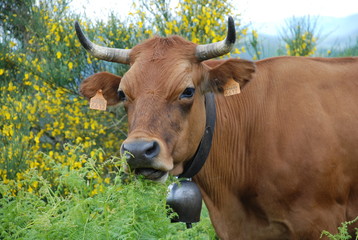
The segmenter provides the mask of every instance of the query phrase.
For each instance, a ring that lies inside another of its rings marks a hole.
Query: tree
[[[26,42],[30,38],[29,34],[26,30],[26,25],[31,17],[32,13],[32,7],[36,1],[32,0],[2,0],[0,3],[0,20],[1,24],[0,27],[4,37],[8,36],[12,37],[16,39],[22,43]]]
[[[231,0],[179,0],[177,5],[174,10],[170,8],[171,0],[138,0],[138,6],[135,14],[138,19],[137,21],[137,25],[143,27],[143,33],[155,34],[161,36],[179,35],[194,43],[203,44],[220,41],[225,38],[227,31],[227,24],[226,24],[228,16],[232,16],[234,18],[238,34],[236,35],[239,40],[246,30],[241,26],[240,15],[234,13],[234,8]],[[234,53],[241,53],[237,48]]]

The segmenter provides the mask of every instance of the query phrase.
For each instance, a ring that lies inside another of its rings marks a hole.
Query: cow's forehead
[[[178,36],[174,36],[166,38],[156,37],[147,40],[142,43],[135,46],[132,50],[130,55],[130,59],[131,63],[138,61],[139,59],[143,61],[147,61],[164,60],[169,58],[176,59],[187,59],[194,62],[196,59],[195,54],[197,45]]]
[[[183,61],[173,63],[160,61],[146,62],[145,63],[140,61],[134,63],[129,70],[123,77],[119,87],[122,90],[131,97],[134,98],[149,92],[158,94],[166,98],[170,98],[177,95],[188,87],[194,87],[195,85],[196,68],[189,61],[181,60]]]
[[[198,66],[200,65],[195,56],[195,50],[197,45],[182,38],[177,36],[166,38],[159,38],[159,37],[148,40],[143,43],[138,45],[133,48],[130,56],[131,62],[131,66],[128,72],[124,75],[119,88],[132,97],[137,97],[146,92],[155,92],[167,98],[170,98],[187,87],[196,85],[196,79],[198,75]]]

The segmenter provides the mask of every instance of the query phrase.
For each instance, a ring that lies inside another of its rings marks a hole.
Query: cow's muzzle
[[[136,140],[138,141],[126,142],[123,143],[121,149],[121,154],[125,156],[128,164],[130,168],[135,174],[139,174],[144,176],[145,178],[156,181],[161,181],[166,178],[169,172],[158,169],[156,162],[157,158],[160,153],[160,144],[156,141],[152,141]]]

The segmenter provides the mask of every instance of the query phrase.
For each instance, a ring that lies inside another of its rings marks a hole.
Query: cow
[[[81,43],[88,52],[99,59],[130,65],[129,70],[121,77],[105,72],[97,73],[87,78],[81,83],[80,90],[85,97],[91,98],[100,90],[110,105],[123,104],[128,116],[128,136],[121,146],[121,152],[131,152],[127,160],[130,167],[134,172],[154,181],[164,181],[169,174],[180,176],[191,162],[208,132],[207,121],[214,117],[216,123],[211,125],[213,133],[203,145],[207,147],[206,161],[192,179],[198,184],[215,230],[220,239],[291,239],[295,240],[319,239],[323,229],[335,234],[341,222],[354,219],[358,214],[358,57],[332,58],[294,57],[285,56],[270,58],[254,62],[235,58],[211,60],[230,52],[235,42],[235,29],[233,21],[229,16],[227,37],[220,42],[201,45],[197,45],[178,36],[162,37],[153,37],[130,49],[120,49],[103,47],[89,41],[76,22],[76,32]],[[210,98],[214,104],[214,110],[208,111]],[[356,222],[349,231],[354,234],[353,227],[358,227]]]

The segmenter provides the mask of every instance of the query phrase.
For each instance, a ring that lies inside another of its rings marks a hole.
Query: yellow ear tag
[[[223,89],[224,89],[224,96],[230,96],[238,94],[241,92],[240,88],[240,84],[233,79],[231,78],[226,84]]]
[[[100,110],[105,111],[107,106],[107,102],[104,97],[102,93],[102,90],[98,90],[95,96],[90,99],[90,109]]]

